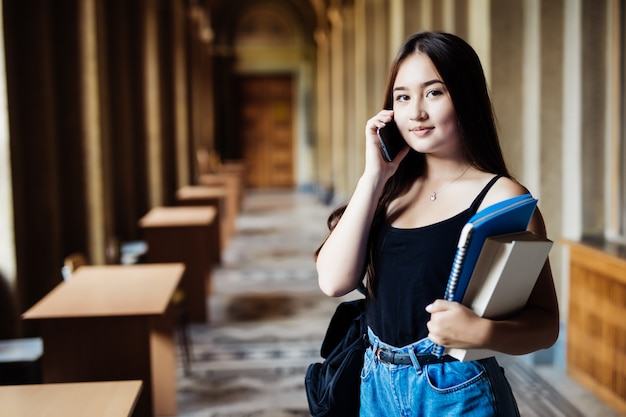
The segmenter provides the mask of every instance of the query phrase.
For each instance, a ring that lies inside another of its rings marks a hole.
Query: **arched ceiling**
[[[204,0],[203,3],[210,16],[212,28],[215,35],[216,44],[232,45],[241,18],[246,16],[246,12],[250,9],[260,9],[273,10],[295,20],[293,27],[301,29],[300,38],[313,42],[315,31],[318,27],[320,19],[325,14],[326,0]]]

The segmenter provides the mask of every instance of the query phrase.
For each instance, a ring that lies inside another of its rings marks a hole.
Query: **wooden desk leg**
[[[170,308],[165,316],[152,319],[151,324],[150,344],[151,346],[151,360],[153,383],[152,387],[154,411],[156,416],[174,416],[178,414],[177,403],[177,390],[176,359],[174,333],[174,326],[175,322],[174,311]]]

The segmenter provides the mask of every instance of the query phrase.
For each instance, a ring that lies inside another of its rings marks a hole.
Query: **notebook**
[[[463,299],[463,304],[473,310],[478,316],[493,319],[500,319],[508,317],[522,310],[526,304],[551,249],[553,242],[546,238],[528,231],[500,235],[487,238],[481,251]],[[446,348],[444,353],[454,357],[461,361],[469,361],[494,356],[497,352],[486,349],[468,349]]]
[[[517,232],[526,230],[536,207],[538,200],[533,198],[531,194],[524,194],[500,202],[487,207],[473,215],[463,228],[459,239],[452,267],[443,299],[450,301],[462,302],[468,284],[486,238],[498,235]],[[443,354],[443,346],[436,346],[432,352],[439,357]]]
[[[538,200],[533,198],[530,194],[526,194],[508,199],[490,206],[476,213],[467,223],[462,230],[458,243],[452,269],[448,280],[444,300],[462,302],[466,290],[475,265],[486,238],[492,236],[522,231],[526,230],[536,207]]]

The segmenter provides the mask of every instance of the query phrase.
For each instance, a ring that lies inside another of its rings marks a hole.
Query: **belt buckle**
[[[380,356],[383,350],[385,350],[384,348],[378,347],[375,352],[375,356],[379,362],[384,362],[381,358]]]

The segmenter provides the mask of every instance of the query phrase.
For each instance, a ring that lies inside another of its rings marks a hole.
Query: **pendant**
[[[437,193],[435,192],[433,192],[430,196],[430,200],[433,201],[435,201],[437,197]]]

